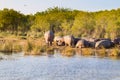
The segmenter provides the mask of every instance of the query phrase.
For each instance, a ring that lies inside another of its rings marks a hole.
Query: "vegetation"
[[[18,43],[14,41],[14,42],[11,40],[5,40],[7,41],[2,41],[4,42],[0,44],[0,51],[6,53],[18,52],[22,51],[22,46],[18,44]]]
[[[41,54],[47,51],[47,46],[39,44],[34,44],[34,42],[35,41],[31,40],[32,41],[28,40],[26,45],[24,46],[24,50],[23,50],[25,53],[25,55],[43,55]]]
[[[82,36],[88,36],[100,38],[114,38],[120,36],[120,17],[119,12],[120,14],[120,9],[114,10],[115,9],[108,11],[109,10],[94,12],[88,12],[76,10],[73,10],[65,8],[53,7],[55,8],[49,8],[45,11],[41,12],[37,12],[36,14],[32,15],[25,15],[12,9],[6,9],[0,10],[0,32],[5,32],[10,34],[26,36],[27,35],[35,35],[33,34],[28,34],[31,32],[39,33],[41,35],[46,31],[50,29],[51,26],[54,30],[56,34],[64,35],[68,34],[72,34],[75,36],[81,37]]]
[[[46,51],[49,53],[47,54],[53,54],[54,48],[52,47],[48,47],[44,44],[43,40],[43,36],[44,32],[50,29],[53,29],[56,35],[63,36],[63,35],[72,34],[76,37],[86,37],[105,38],[109,38],[113,39],[116,37],[120,37],[120,9],[113,10],[109,10],[94,12],[88,12],[76,10],[72,10],[67,8],[63,8],[56,7],[52,8],[49,8],[45,11],[41,12],[37,12],[37,13],[33,15],[31,14],[29,15],[25,15],[19,12],[12,9],[8,9],[6,8],[2,10],[0,10],[0,38],[4,38],[8,37],[13,38],[19,38],[20,40],[29,40],[23,45],[26,45],[24,47],[18,43],[9,42],[8,39],[4,44],[4,45],[0,43],[0,51],[10,52],[17,51],[22,51],[22,50],[27,54],[40,54]],[[73,49],[68,48],[64,48],[63,51],[63,55],[66,55],[70,56],[74,55],[74,53]],[[84,50],[83,48],[82,52],[85,55],[94,54],[94,51],[90,50],[92,49],[88,49]],[[120,51],[116,49],[114,49],[111,54],[118,55],[120,54]],[[104,49],[100,51],[101,53],[97,52],[100,54],[106,54],[106,49],[105,51]],[[29,41],[30,38],[31,39],[34,41]],[[40,40],[36,40],[39,39],[40,37]]]
[[[75,50],[74,49],[69,47],[65,47],[62,51],[61,53],[63,56],[67,56],[70,57],[75,55]]]
[[[93,49],[89,48],[85,48],[81,50],[81,54],[84,55],[94,55],[95,53]]]
[[[115,49],[111,50],[111,53],[109,53],[109,56],[120,56],[120,50],[117,48],[113,48]]]

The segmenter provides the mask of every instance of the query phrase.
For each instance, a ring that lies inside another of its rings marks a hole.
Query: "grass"
[[[24,48],[25,55],[42,55],[43,52],[47,51],[47,46],[45,45],[40,44],[42,43],[35,43],[32,39],[31,41],[29,40],[28,39],[27,43]]]
[[[120,56],[120,50],[117,48],[115,48],[111,50],[111,53],[109,53],[109,56]]]
[[[5,42],[3,43],[0,42],[0,51],[4,53],[10,53],[23,51],[25,54],[26,55],[41,55],[46,52],[48,56],[49,55],[53,55],[54,53],[54,49],[59,49],[61,53],[61,55],[70,57],[75,55],[77,53],[74,48],[62,46],[54,46],[56,45],[48,46],[46,45],[43,37],[39,38],[27,38],[26,36],[20,37],[22,38],[12,35],[8,36],[10,35],[6,33],[0,33],[0,40],[5,40]],[[110,49],[106,49],[104,48],[95,50],[90,48],[83,48],[80,50],[78,50],[81,55],[90,55],[101,56],[105,56],[107,55],[111,57],[112,56],[119,57],[120,55],[120,51],[118,47],[117,47]],[[8,37],[5,37],[6,36]]]
[[[75,55],[75,50],[74,49],[69,47],[66,47],[63,49],[61,54],[64,56],[70,57]]]
[[[53,55],[54,53],[54,47],[47,47],[46,51],[47,55]]]
[[[26,45],[24,47],[24,51],[25,55],[29,55],[32,51],[34,46],[33,43],[28,40]]]
[[[105,48],[102,48],[97,50],[96,49],[95,54],[98,56],[106,56],[108,54]]]
[[[17,43],[10,40],[6,40],[5,42],[0,44],[0,51],[4,53],[7,53],[18,52],[22,51],[22,49],[21,45],[17,44]]]
[[[84,55],[93,55],[94,53],[93,49],[89,48],[84,48],[81,50],[81,54]]]
[[[1,52],[7,53],[8,52],[12,53],[13,49],[13,44],[9,41],[5,42],[1,47]]]

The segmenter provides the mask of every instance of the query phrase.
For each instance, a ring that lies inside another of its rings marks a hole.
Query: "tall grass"
[[[36,44],[35,42],[31,40],[32,41],[28,40],[26,46],[25,44],[24,49],[25,55],[40,55],[47,50],[47,47],[46,46],[39,43]]]
[[[113,48],[115,49],[111,49],[111,53],[109,53],[109,56],[120,56],[120,50],[117,48]]]
[[[70,57],[75,55],[75,50],[73,48],[69,47],[65,47],[62,51],[61,55],[62,54],[64,56]]]
[[[108,54],[106,49],[105,48],[101,48],[101,49],[96,50],[95,54],[98,56],[106,56]]]
[[[81,50],[81,54],[84,55],[93,55],[94,53],[93,49],[89,48],[84,48]]]
[[[18,52],[22,51],[22,47],[18,44],[10,40],[6,40],[5,42],[0,44],[0,51],[6,53]]]

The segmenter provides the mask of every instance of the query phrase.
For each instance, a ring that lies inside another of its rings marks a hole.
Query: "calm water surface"
[[[52,56],[24,56],[18,55],[20,56],[13,55],[8,59],[0,60],[0,80],[120,80],[120,60],[115,60],[108,58],[102,58],[91,56],[92,57],[79,56],[69,57],[71,58],[61,56],[56,54]]]

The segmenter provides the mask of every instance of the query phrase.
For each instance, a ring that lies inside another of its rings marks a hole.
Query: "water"
[[[102,58],[97,57],[93,56],[88,57],[82,56],[66,57],[60,56],[62,55],[56,55],[56,54],[52,56],[23,56],[19,55],[19,56],[14,55],[9,59],[0,60],[0,80],[120,80],[120,60],[114,60],[106,57]]]

